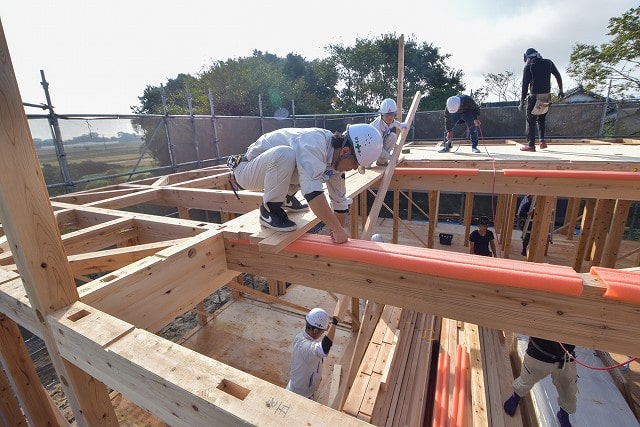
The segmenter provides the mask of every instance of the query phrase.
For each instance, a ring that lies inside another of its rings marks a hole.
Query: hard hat
[[[387,114],[392,113],[395,115],[397,112],[397,107],[396,102],[392,99],[389,98],[385,99],[381,102],[379,110],[380,114]]]
[[[329,326],[330,321],[329,316],[325,310],[321,308],[312,308],[306,316],[306,322],[311,326],[318,329],[327,330]]]
[[[369,124],[353,124],[348,126],[344,136],[350,140],[359,165],[366,167],[368,166],[379,157],[382,151],[383,143],[381,134],[375,127]]]
[[[538,57],[538,58],[541,57],[541,56],[537,50],[533,48],[528,48],[525,52],[523,56],[524,60],[524,62],[527,62],[527,60]]]
[[[375,234],[371,236],[371,241],[378,242],[384,243],[384,240],[381,234]]]
[[[452,96],[447,99],[446,103],[446,107],[447,109],[450,113],[454,113],[458,112],[459,109],[461,104],[461,100],[459,96]]]

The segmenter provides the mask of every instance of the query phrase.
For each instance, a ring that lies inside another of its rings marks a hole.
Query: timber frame
[[[523,160],[473,162],[429,161],[417,154],[398,159],[403,140],[400,136],[394,160],[386,169],[376,168],[347,175],[347,189],[354,202],[350,220],[353,241],[364,252],[377,250],[364,238],[372,234],[369,218],[380,209],[383,197],[377,197],[372,210],[366,210],[367,189],[430,192],[429,217],[437,217],[438,191],[482,192],[491,187],[500,197],[497,221],[506,224],[513,215],[517,193],[539,196],[540,223],[548,222],[556,196],[587,200],[584,216],[590,216],[592,232],[579,246],[576,271],[552,270],[579,285],[581,291],[553,292],[496,279],[492,273],[477,281],[461,274],[460,264],[416,270],[403,266],[332,255],[329,238],[313,240],[303,234],[319,222],[311,212],[290,215],[299,226],[296,232],[280,233],[260,228],[256,213],[263,194],[243,191],[238,199],[227,187],[227,168],[214,167],[76,193],[49,200],[31,139],[4,36],[1,41],[0,88],[2,113],[0,207],[4,237],[0,243],[0,309],[2,366],[24,416],[32,425],[67,424],[43,388],[31,386],[38,381],[16,325],[26,328],[44,340],[79,426],[119,425],[107,394],[110,387],[171,425],[265,425],[282,425],[293,419],[297,425],[370,425],[362,420],[295,395],[275,385],[163,339],[154,333],[245,271],[279,281],[292,282],[379,304],[378,313],[387,305],[469,322],[487,327],[526,333],[623,354],[640,354],[640,342],[628,338],[640,335],[640,304],[602,297],[608,287],[597,276],[581,271],[585,250],[592,249],[592,264],[616,268],[609,254],[617,252],[629,203],[640,199],[637,171],[640,159],[596,165],[585,163],[536,163]],[[526,274],[544,260],[546,233],[534,233],[528,262],[505,259],[499,267],[482,260],[472,266],[487,272],[506,271],[523,280],[534,276]],[[143,204],[175,206],[180,213],[180,220],[130,212],[125,209]],[[189,220],[189,208],[220,212],[225,221],[219,224]],[[430,220],[427,248],[419,251],[421,259],[440,263],[438,251],[432,249],[436,225]],[[559,170],[565,173],[530,175],[531,170]],[[3,411],[19,418],[14,404]],[[101,273],[101,278],[86,281],[86,274]],[[592,172],[612,172],[594,179]],[[378,246],[394,251],[392,242]],[[76,278],[87,282],[76,289]]]

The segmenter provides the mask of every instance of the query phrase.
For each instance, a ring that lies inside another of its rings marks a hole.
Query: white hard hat
[[[459,96],[452,96],[447,99],[446,103],[446,107],[447,109],[450,113],[454,113],[458,112],[459,109],[461,104],[461,100]]]
[[[358,162],[360,166],[368,166],[379,157],[382,151],[383,143],[381,134],[375,127],[369,124],[353,124],[348,126],[344,136],[350,140]]]
[[[383,243],[384,241],[384,240],[381,234],[375,234],[373,235],[372,235],[370,240],[375,242],[379,242]]]
[[[321,308],[312,308],[306,316],[306,322],[314,328],[325,330],[327,330],[329,326],[330,321],[329,316],[325,310]]]
[[[391,113],[396,114],[397,110],[397,106],[395,101],[393,99],[387,98],[382,101],[380,105],[379,112],[382,114],[386,114]]]

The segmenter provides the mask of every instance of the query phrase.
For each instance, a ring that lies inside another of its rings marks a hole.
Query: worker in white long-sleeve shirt
[[[318,218],[328,226],[335,243],[345,243],[349,238],[344,228],[351,199],[347,197],[344,172],[357,169],[364,173],[364,168],[377,159],[382,149],[382,140],[378,131],[370,124],[354,124],[348,126],[345,132],[334,132],[318,128],[284,128],[265,134],[249,146],[245,155],[230,157],[227,164],[233,170],[236,181],[244,189],[257,191],[264,190],[263,202],[260,208],[260,225],[279,231],[293,231],[297,227],[284,210],[299,211],[311,209]],[[294,195],[299,187],[308,204],[303,204]],[[330,200],[330,205],[324,195],[324,184],[326,184]]]
[[[336,327],[338,320],[335,316],[330,319],[328,314],[323,308],[313,308],[305,317],[305,329],[297,334],[294,340],[292,348],[291,367],[290,379],[285,389],[310,399],[317,400],[316,392],[320,384],[322,377],[323,360],[328,355],[333,343]]]
[[[393,149],[397,140],[397,129],[403,130],[408,128],[408,124],[404,122],[400,122],[395,118],[397,114],[397,104],[393,99],[387,98],[382,101],[379,110],[379,116],[371,122],[371,125],[375,127],[381,134],[383,141],[383,148],[379,157],[376,161],[376,165],[385,167],[392,156]]]

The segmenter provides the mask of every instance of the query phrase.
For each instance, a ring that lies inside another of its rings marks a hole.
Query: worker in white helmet
[[[246,190],[264,191],[263,202],[260,206],[260,225],[279,231],[294,231],[298,225],[291,221],[285,211],[302,211],[310,209],[328,227],[335,243],[345,243],[349,238],[344,228],[351,199],[346,194],[344,172],[357,169],[364,174],[364,167],[368,166],[378,158],[382,149],[382,138],[375,128],[368,124],[354,124],[348,126],[346,131],[333,133],[329,130],[317,128],[284,128],[263,135],[255,142],[249,146],[245,155],[230,157],[227,163],[233,170],[237,183]],[[307,203],[302,203],[294,196],[299,188]],[[324,194],[324,184],[329,192],[330,205]]]
[[[461,95],[452,96],[447,99],[444,113],[445,117],[445,126],[443,146],[438,152],[443,153],[449,152],[452,147],[452,142],[454,135],[453,130],[457,124],[462,123],[466,125],[469,136],[471,140],[473,153],[480,153],[478,147],[480,119],[478,119],[480,112],[480,108],[472,97],[468,95]]]
[[[391,158],[393,149],[397,139],[396,129],[399,128],[402,130],[408,128],[408,124],[404,122],[400,122],[395,119],[397,112],[397,107],[396,103],[393,99],[387,98],[382,101],[379,110],[379,116],[370,123],[380,132],[383,139],[383,146],[382,153],[375,163],[379,166],[386,166]]]
[[[320,384],[322,377],[323,360],[328,355],[333,343],[338,320],[334,315],[331,319],[327,312],[321,308],[313,308],[305,317],[306,322],[304,330],[299,332],[294,339],[292,347],[291,368],[290,379],[285,389],[311,399],[317,400],[316,392]]]

